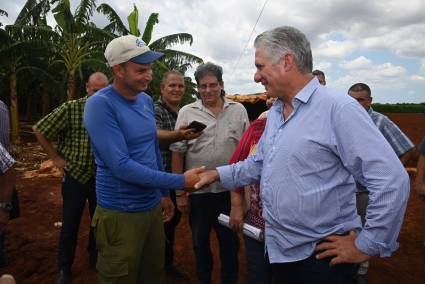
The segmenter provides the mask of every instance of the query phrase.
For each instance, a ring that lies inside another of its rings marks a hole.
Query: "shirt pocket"
[[[233,122],[230,122],[228,125],[226,133],[227,133],[227,139],[232,141],[238,143],[243,133],[244,127],[243,123],[241,122],[237,123]]]

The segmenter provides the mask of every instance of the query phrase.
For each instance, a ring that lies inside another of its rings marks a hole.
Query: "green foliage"
[[[152,35],[154,27],[158,22],[159,24],[159,14],[157,13],[151,13],[146,23],[146,25],[143,34],[142,39],[148,46],[152,38]]]
[[[391,104],[384,104],[376,103],[372,104],[373,111],[374,110],[378,112],[395,113],[425,113],[425,101],[424,103],[416,104],[405,103]]]
[[[97,12],[104,14],[106,16],[110,23],[102,29],[112,34],[126,35],[130,33],[126,27],[125,26],[121,19],[112,7],[107,4],[103,3],[97,7]]]
[[[129,28],[130,34],[137,36],[137,37],[140,36],[140,32],[138,28],[138,10],[136,6],[134,5],[133,11],[131,12],[127,18],[127,20],[129,24]]]

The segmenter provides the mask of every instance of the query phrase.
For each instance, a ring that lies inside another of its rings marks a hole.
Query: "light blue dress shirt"
[[[270,110],[265,131],[259,143],[257,154],[239,163],[217,168],[223,188],[232,189],[247,184],[252,184],[261,179],[261,198],[263,202],[263,216],[266,222],[265,241],[271,263],[291,262],[305,259],[313,253],[316,243],[331,234],[342,234],[355,229],[359,234],[355,242],[358,249],[369,255],[388,256],[398,248],[397,239],[403,218],[409,193],[409,178],[395,153],[364,110],[355,100],[345,94],[338,93],[320,84],[315,77],[292,100],[294,111],[285,121],[283,117],[283,101],[277,100]],[[356,188],[354,178],[364,184],[370,192],[365,227],[361,230],[361,222],[356,210],[355,192]]]

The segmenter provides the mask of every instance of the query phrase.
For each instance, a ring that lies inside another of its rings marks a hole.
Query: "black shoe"
[[[57,277],[56,284],[70,284],[72,280],[72,273],[70,271],[64,270],[60,270],[60,271]]]
[[[173,278],[177,279],[186,280],[190,279],[190,278],[189,274],[185,271],[179,268],[173,264],[174,265],[167,266],[165,270],[166,270],[167,275]]]

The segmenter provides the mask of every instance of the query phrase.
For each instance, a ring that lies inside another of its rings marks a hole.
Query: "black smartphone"
[[[187,129],[194,129],[195,133],[200,132],[206,128],[206,125],[198,121],[192,121],[187,127]]]

